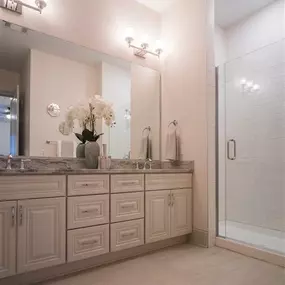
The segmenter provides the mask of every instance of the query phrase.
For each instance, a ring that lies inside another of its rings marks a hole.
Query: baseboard
[[[216,238],[216,246],[230,250],[244,255],[250,257],[257,259],[283,267],[285,267],[285,256],[280,254],[271,252],[253,247],[245,244],[230,240],[222,238]]]
[[[197,229],[193,229],[193,231],[190,238],[190,243],[195,245],[203,247],[208,248],[209,244],[209,236],[208,232],[203,230]]]
[[[10,277],[0,280],[0,285],[5,285],[9,284],[18,285],[29,285],[64,277],[68,275],[78,273],[78,272],[101,266],[127,259],[132,258],[175,245],[182,244],[188,242],[189,236],[185,235],[187,236],[183,236],[170,239],[129,249],[117,252],[110,253],[96,257],[84,260],[78,261],[40,270]]]

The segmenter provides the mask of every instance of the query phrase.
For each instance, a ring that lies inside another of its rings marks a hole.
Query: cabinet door
[[[156,191],[152,192],[146,192],[146,211],[145,215],[146,219],[146,243],[154,242],[170,238],[170,191]]]
[[[0,278],[6,277],[12,275],[16,273],[16,212],[17,202],[2,202],[0,205]]]
[[[171,237],[175,237],[183,235],[188,234],[193,231],[192,230],[192,214],[191,189],[183,189],[179,190],[175,190],[171,191],[171,205],[172,203],[171,212]]]
[[[21,201],[18,202],[18,255],[17,261],[18,267],[18,273],[35,270],[64,263],[65,262],[66,234],[66,215],[65,198],[55,198],[51,199],[40,199]]]

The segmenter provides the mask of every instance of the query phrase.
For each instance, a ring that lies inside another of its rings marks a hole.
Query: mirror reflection
[[[157,71],[125,61],[52,37],[8,23],[1,22],[0,29],[0,130],[1,134],[0,149],[0,155],[59,157],[80,157],[80,146],[88,141],[96,141],[101,152],[105,151],[106,155],[119,159],[160,159],[160,75]]]

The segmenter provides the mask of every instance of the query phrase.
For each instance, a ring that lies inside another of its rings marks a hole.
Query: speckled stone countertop
[[[69,169],[71,170],[63,169],[42,169],[34,170],[28,169],[23,171],[19,170],[10,170],[0,169],[0,176],[4,176],[27,175],[64,175],[95,174],[142,174],[147,173],[145,174],[156,173],[156,174],[163,173],[191,173],[194,171],[191,169],[159,169],[146,170],[124,169],[115,169],[107,170],[79,169]]]
[[[174,164],[167,161],[153,161],[152,166],[152,170],[145,170],[141,169],[136,171],[136,163],[139,162],[140,168],[143,168],[144,161],[128,160],[112,160],[112,166],[110,170],[86,169],[85,163],[84,159],[49,158],[38,158],[30,157],[28,162],[25,163],[25,171],[20,171],[20,162],[23,157],[17,157],[12,159],[12,170],[6,170],[7,157],[0,156],[0,176],[27,175],[65,175],[88,174],[125,174],[148,173],[192,173],[194,170],[194,161],[185,161]]]

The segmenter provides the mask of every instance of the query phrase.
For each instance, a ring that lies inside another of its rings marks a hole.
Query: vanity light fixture
[[[15,12],[19,14],[22,14],[22,8],[24,7],[40,12],[38,13],[42,13],[42,11],[47,5],[47,0],[35,0],[35,5],[37,6],[33,6],[24,2],[20,0],[0,0],[0,7],[3,8],[7,9],[10,11]]]
[[[134,56],[135,55],[141,58],[145,58],[146,55],[149,54],[159,57],[163,51],[162,45],[161,41],[157,41],[155,51],[153,51],[149,50],[148,35],[144,35],[141,40],[141,45],[139,46],[132,44],[134,40],[134,29],[132,28],[127,28],[126,33],[126,35],[125,39],[128,44],[129,48],[133,48],[134,52]]]

